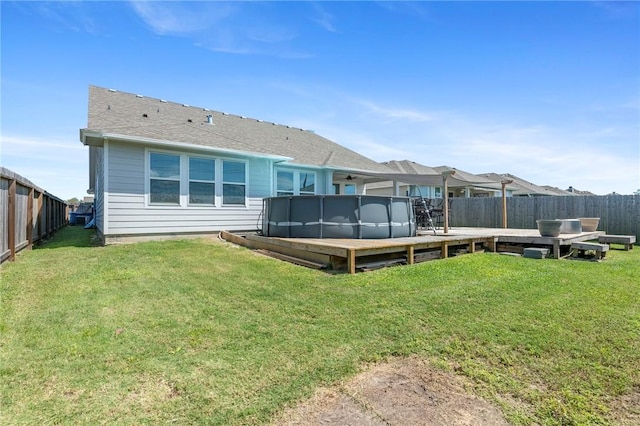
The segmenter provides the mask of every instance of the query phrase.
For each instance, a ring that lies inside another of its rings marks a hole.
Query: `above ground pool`
[[[416,226],[414,212],[410,197],[401,197],[358,195],[311,195],[307,196],[285,196],[265,198],[263,202],[262,235],[273,237],[373,239],[408,237],[416,235]]]

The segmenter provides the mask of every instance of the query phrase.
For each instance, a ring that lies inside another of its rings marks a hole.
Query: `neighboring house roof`
[[[571,195],[577,195],[579,194],[572,193],[553,186],[544,185],[543,188],[544,188],[552,193],[552,195],[564,195],[562,196]]]
[[[492,180],[453,168],[447,166],[433,167],[426,166],[409,160],[394,160],[382,163],[394,172],[383,174],[370,174],[371,177],[379,177],[379,180],[392,180],[408,184],[428,186],[443,186],[443,173],[455,171],[447,180],[448,186],[461,188],[468,187],[475,187],[483,189],[501,190],[501,184]],[[388,187],[389,183],[380,183],[375,184],[375,188]]]
[[[360,170],[378,172],[389,172],[385,166],[310,131],[211,110],[94,86],[89,86],[89,111],[87,128],[81,130],[82,141],[87,145],[100,145],[105,137],[142,142],[171,142],[275,158],[295,164],[344,170]]]
[[[500,180],[494,180],[464,171],[459,169],[444,165],[435,167],[433,169],[440,173],[443,173],[449,171],[455,171],[455,173],[452,177],[459,181],[464,182],[469,186],[475,186],[483,188],[492,189],[496,189],[500,190],[501,188]],[[512,187],[507,187],[510,189]]]
[[[576,195],[580,195],[591,196],[596,195],[589,191],[578,190],[572,186],[571,186],[565,191],[569,193],[569,194]]]
[[[432,175],[441,175],[441,172],[436,171],[434,168],[417,163],[413,161],[407,160],[392,160],[384,163],[387,167],[395,171],[402,173],[409,174]]]
[[[547,188],[534,184],[516,176],[508,173],[499,174],[497,173],[484,173],[479,175],[496,181],[509,180],[513,181],[510,185],[514,188],[513,195],[559,195]]]

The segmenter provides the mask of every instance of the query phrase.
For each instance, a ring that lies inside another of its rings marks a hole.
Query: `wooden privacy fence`
[[[550,196],[528,197],[507,197],[507,228],[524,229],[536,229],[536,219],[564,219],[584,217],[600,217],[598,229],[613,235],[634,235],[640,240],[640,195],[608,195],[606,196]],[[502,200],[499,196],[494,198],[455,198],[451,200],[450,223],[452,227],[479,227],[502,228]]]
[[[36,242],[49,236],[67,223],[67,203],[38,187],[28,180],[4,167],[0,167],[0,228],[1,232],[0,247],[0,262],[7,260],[14,260],[17,252],[25,248],[29,249]]]

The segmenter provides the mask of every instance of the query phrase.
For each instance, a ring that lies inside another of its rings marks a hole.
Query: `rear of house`
[[[361,171],[383,173],[390,171],[385,166],[307,130],[114,90],[91,86],[89,90],[89,112],[88,127],[80,130],[80,140],[90,149],[90,193],[95,194],[96,228],[105,243],[216,233],[222,230],[253,230],[258,229],[263,198],[278,195],[362,193],[364,182],[352,177]]]

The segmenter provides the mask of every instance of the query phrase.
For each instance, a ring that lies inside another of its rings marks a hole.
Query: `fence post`
[[[43,229],[44,231],[43,222],[43,204],[44,200],[42,191],[38,191],[37,204],[38,213],[37,214],[37,220],[36,218],[38,229],[38,240],[42,239],[43,237]]]
[[[27,249],[31,249],[33,242],[33,218],[34,198],[33,200],[34,194],[34,188],[29,188],[27,204],[27,227],[26,231],[27,243]]]
[[[57,230],[61,228],[67,223],[65,211],[66,203],[58,198],[51,195],[23,177],[7,169],[0,167],[1,186],[0,191],[0,196],[2,204],[2,210],[0,214],[0,222],[4,222],[0,227],[0,232],[2,240],[2,258],[0,262],[9,261],[15,261],[17,252],[22,249],[32,249],[34,244],[39,240],[50,236]],[[22,197],[27,197],[25,201]]]
[[[52,198],[49,196],[47,196],[47,220],[48,224],[47,231],[47,239],[49,239],[52,235],[54,231],[54,204]]]
[[[16,188],[17,184],[16,179],[9,179],[8,198],[8,210],[7,214],[8,218],[8,225],[7,229],[8,245],[10,250],[9,261],[14,261],[16,252],[16,240],[15,236],[16,228]]]

